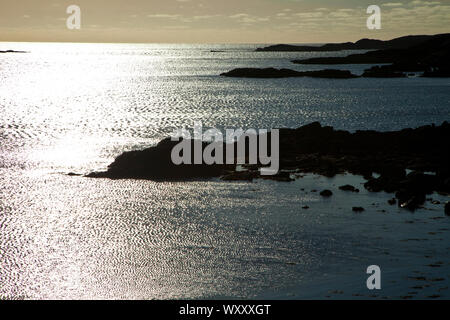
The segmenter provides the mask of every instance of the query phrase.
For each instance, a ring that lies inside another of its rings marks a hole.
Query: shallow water
[[[226,183],[218,181],[167,183],[128,180],[124,181],[96,180],[63,175],[69,172],[83,173],[104,168],[121,152],[154,144],[177,127],[191,127],[195,120],[220,128],[254,128],[295,127],[314,121],[348,130],[368,129],[391,130],[450,120],[449,79],[368,79],[334,80],[302,78],[290,79],[228,79],[217,75],[236,67],[286,67],[300,70],[317,69],[322,67],[292,65],[288,60],[308,55],[301,53],[252,53],[254,46],[39,44],[0,43],[0,49],[27,50],[28,54],[0,54],[0,264],[0,298],[178,298],[327,297],[329,290],[344,290],[346,294],[372,295],[365,287],[365,270],[369,264],[379,264],[386,273],[397,278],[397,287],[380,292],[377,296],[407,296],[413,272],[430,273],[430,279],[442,278],[414,297],[437,294],[448,297],[450,273],[448,239],[450,220],[443,215],[443,205],[431,205],[413,214],[385,204],[392,195],[371,193],[345,194],[336,187],[349,182],[357,186],[363,182],[359,177],[347,176],[330,180],[309,175],[292,183],[261,181],[253,183]],[[331,188],[336,195],[326,201],[311,189]],[[366,211],[359,215],[351,212],[351,206],[364,206]],[[354,73],[361,73],[366,66],[349,66]],[[445,197],[434,195],[434,200],[449,201]],[[439,268],[426,266],[443,261]],[[348,289],[349,277],[354,280]],[[213,53],[211,49],[225,50]]]

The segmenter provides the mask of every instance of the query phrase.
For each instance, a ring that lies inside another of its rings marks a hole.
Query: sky
[[[415,0],[389,0],[385,1],[371,0],[167,0],[0,0],[0,41],[112,42],[173,43],[317,43],[355,41],[362,38],[388,39],[409,34],[432,34],[450,32],[450,0],[431,1]],[[381,9],[381,30],[369,30],[366,25],[366,21],[369,16],[366,12],[368,5],[378,5]],[[81,30],[72,30],[67,28],[66,21],[69,16],[66,12],[68,5],[78,5],[81,10]]]

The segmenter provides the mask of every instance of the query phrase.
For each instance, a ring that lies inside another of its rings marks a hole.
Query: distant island
[[[339,48],[351,48],[386,47],[388,48],[357,54],[352,54],[342,57],[322,57],[293,60],[293,64],[315,65],[370,64],[386,64],[388,65],[374,66],[365,70],[361,77],[372,78],[394,78],[407,77],[407,73],[419,73],[423,77],[450,77],[450,33],[426,36],[407,36],[387,41],[363,39],[355,43],[329,44],[319,47],[321,51],[335,51]],[[257,78],[315,77],[320,78],[350,79],[359,77],[346,70],[327,69],[316,71],[297,71],[289,69],[261,68],[238,68],[221,74],[221,76],[232,77]],[[284,46],[284,50],[278,51],[308,51],[308,46],[278,45],[260,49],[264,51],[274,51]]]
[[[335,43],[330,43],[320,46],[312,46],[281,44],[273,45],[256,49],[257,52],[326,52],[348,50],[367,50],[390,49],[402,49],[421,44],[422,43],[433,38],[433,35],[409,35],[385,41],[383,40],[369,39],[365,38],[355,42]]]
[[[438,34],[430,37],[428,40],[417,45],[402,49],[387,49],[372,51],[360,54],[352,54],[345,57],[324,57],[296,60],[291,62],[298,64],[321,64],[325,65],[340,64],[391,64],[387,66],[378,66],[365,70],[364,76],[383,77],[398,76],[399,73],[406,72],[423,72],[423,76],[428,77],[450,77],[450,34]]]
[[[335,79],[351,79],[365,77],[370,78],[374,77],[387,78],[391,78],[398,77],[396,78],[406,77],[406,74],[390,69],[385,66],[380,67],[376,66],[366,70],[362,76],[355,75],[347,70],[328,69],[313,71],[297,71],[290,69],[260,68],[238,68],[221,74],[221,76],[236,78],[280,78],[305,77]]]
[[[314,71],[306,71],[302,72],[289,69],[261,68],[237,68],[225,73],[222,73],[221,76],[229,77],[248,78],[278,78],[301,77],[328,78],[339,79],[344,79],[357,78],[357,76],[346,70],[342,70],[330,69]]]
[[[11,50],[7,50],[5,51],[0,51],[0,53],[28,53],[25,51],[19,51]]]

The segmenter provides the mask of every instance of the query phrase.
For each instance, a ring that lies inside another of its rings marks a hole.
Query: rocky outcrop
[[[185,180],[218,177],[234,170],[234,166],[230,167],[225,165],[213,165],[199,164],[193,165],[185,164],[177,165],[173,164],[171,157],[171,152],[174,146],[178,143],[167,138],[158,143],[156,146],[139,151],[134,151],[126,152],[118,156],[112,164],[110,164],[106,172],[93,172],[86,177],[99,178],[124,179],[172,180]],[[207,144],[203,144],[203,149]],[[192,158],[190,163],[194,163]]]
[[[401,49],[420,44],[425,41],[429,40],[434,36],[426,35],[413,35],[409,36],[406,36],[385,41],[373,39],[362,39],[356,42],[334,43],[330,43],[320,46],[312,46],[280,44],[259,48],[256,49],[257,52],[320,52],[350,50],[366,50],[389,49]]]
[[[395,78],[406,77],[408,72],[421,72],[423,77],[448,77],[450,73],[450,33],[431,36],[419,36],[415,38],[402,37],[387,45],[383,41],[363,39],[355,43],[335,44],[330,44],[320,47],[278,45],[260,49],[260,51],[310,51],[314,48],[322,48],[320,50],[329,51],[333,48],[342,48],[348,46],[370,47],[370,44],[384,46],[384,49],[372,51],[360,54],[353,54],[343,57],[323,57],[295,60],[291,62],[298,64],[320,64],[324,65],[345,64],[390,64],[382,66],[375,66],[364,71],[362,77],[373,78]],[[346,70],[338,70],[330,69],[315,71],[297,71],[289,69],[261,68],[238,68],[222,74],[220,76],[250,78],[273,78],[306,77],[346,79],[359,77]]]
[[[344,186],[340,186],[339,189],[343,191],[347,191],[354,192],[358,193],[360,190],[351,185],[342,185]]]
[[[229,77],[250,78],[278,78],[301,77],[328,78],[339,79],[343,79],[358,78],[354,75],[349,71],[345,70],[338,70],[330,69],[315,71],[302,71],[302,72],[289,69],[261,68],[238,68],[225,73],[222,73],[221,76]]]
[[[277,175],[263,177],[280,181],[292,181],[291,172],[302,173],[314,173],[330,177],[347,172],[363,176],[367,181],[363,187],[372,192],[384,191],[395,194],[399,206],[413,210],[421,206],[424,202],[427,194],[438,192],[450,194],[450,124],[446,122],[439,126],[432,125],[390,132],[360,131],[353,133],[322,126],[316,122],[296,129],[280,129],[280,171]],[[126,178],[160,180],[181,180],[220,177],[226,181],[251,180],[261,178],[259,171],[260,165],[246,165],[244,171],[237,171],[235,165],[174,165],[171,160],[171,150],[176,143],[166,139],[155,146],[141,151],[133,151],[122,154],[111,164],[106,172],[92,173],[87,177],[122,179]],[[354,190],[347,186],[343,186],[341,190]],[[406,174],[406,169],[411,169],[412,173]],[[374,173],[380,174],[378,178],[373,177]],[[435,174],[427,174],[423,172],[435,172]]]
[[[321,196],[326,197],[331,197],[333,195],[332,191],[331,191],[327,189],[325,190],[324,190],[321,192],[320,193]]]
[[[392,65],[371,68],[366,70],[363,77],[404,77],[403,72],[423,72],[423,76],[428,77],[448,77],[450,74],[450,34],[440,34],[432,37],[426,41],[416,45],[403,49],[391,49],[371,51],[363,54],[354,54],[343,57],[323,57],[298,60],[294,60],[293,63],[302,64],[321,64],[325,65],[340,64],[390,64]]]
[[[404,68],[406,67],[416,69],[435,64],[444,61],[445,57],[448,57],[450,33],[433,36],[426,41],[406,48],[387,49],[372,51],[360,54],[353,54],[343,57],[322,57],[298,60],[294,60],[293,63],[304,64],[366,64],[389,63],[397,63],[399,67]]]
[[[19,51],[11,50],[7,50],[5,51],[0,51],[0,53],[27,53],[24,51]]]
[[[450,61],[448,61],[448,63],[444,65],[445,64],[441,64],[439,67],[435,68],[431,67],[427,68],[423,74],[422,73],[422,77],[428,77],[435,78],[446,77],[450,77]]]
[[[362,77],[375,78],[402,78],[406,77],[406,74],[397,71],[392,69],[391,66],[375,66],[373,67],[365,70],[362,76]]]

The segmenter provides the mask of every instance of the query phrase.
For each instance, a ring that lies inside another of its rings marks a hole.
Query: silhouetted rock
[[[424,204],[425,200],[425,195],[423,194],[415,194],[417,195],[412,195],[407,197],[403,199],[399,197],[399,206],[402,208],[408,209],[412,211],[416,210],[417,209],[422,205]]]
[[[400,69],[401,68],[413,69],[411,71],[415,71],[419,69],[423,70],[420,64],[421,63],[428,65],[437,59],[442,60],[448,55],[448,50],[450,35],[450,33],[431,36],[425,41],[409,46],[402,48],[377,50],[359,54],[353,54],[342,57],[323,57],[295,60],[292,62],[300,64],[366,64],[389,63],[397,63]]]
[[[259,52],[316,52],[350,50],[365,50],[388,49],[401,49],[420,44],[421,43],[432,38],[434,36],[424,35],[414,35],[410,36],[406,36],[385,41],[373,39],[361,39],[354,43],[353,42],[337,43],[329,43],[324,45],[318,46],[291,45],[285,44],[279,44],[255,49]]]
[[[362,212],[366,210],[362,207],[353,207],[352,210],[354,212]]]
[[[22,51],[8,50],[4,51],[0,51],[0,53],[26,53],[28,52]]]
[[[222,73],[221,76],[229,77],[252,78],[277,78],[300,77],[329,78],[343,79],[356,78],[358,77],[354,75],[349,71],[345,70],[338,70],[330,69],[315,71],[302,71],[302,72],[289,69],[261,68],[238,68],[225,73]]]
[[[450,77],[450,63],[444,64],[441,63],[439,66],[435,67],[427,67],[425,71],[422,75],[422,77],[437,77],[435,78],[444,77]]]
[[[391,66],[375,66],[373,67],[365,70],[362,76],[362,77],[377,78],[402,78],[407,76],[404,73],[393,70],[392,70]]]
[[[81,176],[81,174],[79,174],[72,172],[67,173],[68,176]]]
[[[344,186],[340,186],[339,189],[344,191],[359,192],[359,189],[358,189],[351,185],[342,185]]]
[[[279,129],[280,172],[275,176],[262,177],[282,181],[292,181],[289,172],[312,173],[328,176],[347,172],[363,176],[369,179],[364,185],[367,190],[374,192],[384,191],[395,194],[400,206],[413,210],[421,206],[427,195],[436,192],[450,195],[450,125],[446,122],[439,126],[431,125],[391,132],[359,131],[352,133],[341,130],[335,130],[331,127],[321,126],[318,121],[295,129]],[[94,177],[147,179],[158,180],[180,180],[219,177],[227,181],[244,180],[250,181],[261,177],[259,172],[260,164],[244,166],[247,171],[236,171],[236,165],[190,165],[186,164],[178,166],[172,164],[170,155],[172,147],[177,143],[165,138],[157,146],[140,151],[127,152],[118,157],[109,167],[106,172],[94,173],[87,176]],[[415,170],[407,175],[405,169]],[[374,173],[380,174],[379,178],[373,178]],[[422,172],[436,172],[436,174],[426,174]],[[352,188],[343,186],[347,190]]]
[[[445,214],[448,216],[450,216],[450,202],[448,202],[447,204],[446,202],[445,209]]]
[[[326,197],[330,197],[334,194],[329,190],[323,190],[320,194],[321,196]]]
[[[126,152],[117,157],[114,162],[110,164],[106,172],[93,172],[86,177],[102,178],[102,177],[114,179],[140,179],[163,180],[180,180],[217,177],[224,175],[227,171],[227,165],[215,165],[198,164],[194,165],[186,164],[177,165],[173,164],[171,157],[172,148],[179,143],[168,138],[158,143],[156,146],[140,151],[134,151]],[[204,142],[203,148],[207,145]],[[193,164],[193,157],[191,162]]]
[[[423,205],[426,200],[426,194],[431,194],[435,190],[437,185],[439,182],[436,176],[432,175],[424,174],[420,172],[413,172],[408,174],[405,179],[399,181],[398,188],[396,195],[400,207],[409,209],[414,210]]]
[[[431,37],[425,41],[406,48],[398,49],[388,49],[372,51],[366,53],[349,55],[345,57],[324,57],[296,60],[292,63],[303,64],[322,64],[326,65],[337,64],[380,64],[378,63],[392,64],[387,66],[375,67],[365,70],[364,77],[404,77],[403,72],[423,72],[423,77],[448,77],[450,73],[450,33],[431,36]]]

